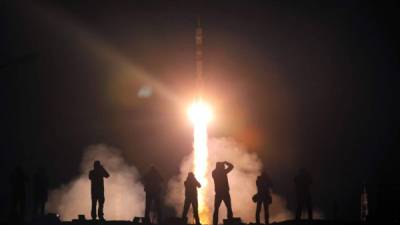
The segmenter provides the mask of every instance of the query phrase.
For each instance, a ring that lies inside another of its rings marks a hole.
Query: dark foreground
[[[80,225],[143,225],[142,223],[138,223],[130,221],[94,221],[88,220],[62,221],[64,222],[53,220],[39,220],[29,223],[18,223],[17,221],[6,223],[0,223],[0,225],[13,224],[39,225]],[[352,222],[328,220],[319,220],[309,221],[305,220],[301,221],[289,220],[290,221],[274,222],[270,224],[277,225],[351,225],[374,224],[400,224],[400,223],[386,222],[378,221],[374,223],[370,222],[364,223],[358,221]],[[162,224],[164,225],[184,225],[184,223],[176,222],[172,223],[168,222]],[[227,223],[223,225],[245,225],[245,223]],[[248,225],[256,225],[251,223]]]

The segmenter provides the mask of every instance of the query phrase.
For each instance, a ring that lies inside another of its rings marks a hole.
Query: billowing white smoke
[[[233,140],[228,138],[211,138],[208,142],[209,151],[208,172],[208,183],[206,187],[201,187],[207,189],[208,196],[206,197],[208,206],[210,213],[209,217],[211,218],[212,214],[214,199],[214,184],[211,177],[211,172],[215,167],[215,163],[219,161],[226,161],[231,162],[234,166],[234,170],[228,174],[233,211],[235,217],[241,217],[244,222],[248,222],[255,221],[255,209],[256,205],[252,201],[252,197],[256,192],[256,187],[255,183],[257,176],[261,173],[262,167],[262,163],[256,154],[247,152],[243,147]],[[180,170],[180,174],[169,181],[168,186],[168,190],[166,198],[167,204],[174,207],[179,216],[182,211],[184,196],[184,189],[183,182],[186,178],[188,172],[192,171],[193,153],[183,160]],[[273,202],[270,208],[270,221],[280,221],[294,218],[291,213],[286,207],[286,202],[280,195],[272,194]],[[226,210],[222,203],[219,215],[220,221],[226,217]]]
[[[71,182],[55,190],[50,192],[49,201],[47,207],[49,212],[56,212],[60,214],[63,220],[70,220],[77,217],[78,214],[84,214],[86,218],[91,218],[91,213],[90,181],[88,178],[88,173],[93,167],[94,160],[100,160],[102,164],[109,173],[110,177],[104,180],[105,190],[105,196],[104,215],[106,219],[119,220],[132,220],[133,216],[143,215],[144,207],[144,192],[143,187],[139,180],[140,178],[138,171],[135,167],[127,165],[121,155],[121,153],[118,149],[102,144],[90,146],[86,149],[81,164],[81,175]]]

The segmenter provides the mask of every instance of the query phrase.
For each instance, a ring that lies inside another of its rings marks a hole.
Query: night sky
[[[215,107],[216,117],[209,130],[212,137],[232,137],[258,155],[274,181],[274,191],[288,199],[290,209],[294,208],[293,178],[299,167],[307,167],[314,177],[313,192],[315,205],[322,210],[327,218],[332,216],[333,202],[337,202],[341,219],[359,219],[360,192],[364,182],[369,187],[373,209],[378,185],[382,183],[398,183],[399,159],[397,154],[398,126],[399,69],[397,22],[399,16],[396,5],[388,3],[372,4],[355,1],[338,1],[332,2],[308,1],[292,4],[282,1],[222,1],[211,3],[200,1],[107,1],[1,1],[0,6],[1,148],[2,154],[0,167],[4,181],[18,163],[30,174],[39,166],[47,167],[52,188],[64,184],[79,174],[79,163],[85,148],[92,144],[104,143],[121,149],[126,160],[143,172],[152,164],[157,165],[166,179],[178,173],[181,160],[191,152],[192,128],[185,115],[186,106],[193,95],[195,77],[194,34],[198,15],[204,30],[204,69],[207,97]],[[9,186],[3,185],[0,192],[1,209],[7,207]],[[149,98],[138,98],[137,93],[142,86],[150,86],[153,91]]]

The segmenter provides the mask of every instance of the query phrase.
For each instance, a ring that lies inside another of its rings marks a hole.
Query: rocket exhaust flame
[[[207,190],[208,182],[206,177],[208,169],[208,153],[207,138],[208,140],[207,127],[208,123],[212,120],[213,117],[211,107],[205,102],[200,98],[192,103],[188,110],[188,115],[194,127],[194,136],[193,145],[194,153],[193,170],[196,177],[198,179],[202,186],[199,191],[198,195],[199,209],[199,215],[202,222],[208,224],[210,221],[209,214],[209,210],[206,203]]]
[[[195,100],[189,108],[188,113],[188,115],[193,124],[202,124],[207,125],[213,118],[213,116],[212,111],[210,106],[200,98],[197,100]]]
[[[210,224],[210,211],[207,204],[208,188],[208,181],[206,176],[208,169],[208,149],[207,138],[208,140],[207,127],[208,123],[212,120],[213,116],[211,108],[202,98],[202,93],[204,84],[203,73],[203,53],[202,49],[203,41],[203,33],[200,22],[199,18],[195,34],[196,52],[196,75],[197,97],[188,109],[188,114],[189,118],[193,124],[194,133],[193,136],[193,147],[194,153],[193,164],[193,171],[197,179],[198,179],[202,186],[199,190],[198,195],[198,208],[200,220],[204,223]]]

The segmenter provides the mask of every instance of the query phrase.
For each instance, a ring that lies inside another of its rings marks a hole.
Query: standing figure
[[[257,193],[253,198],[253,200],[255,200],[257,204],[256,211],[256,223],[260,225],[260,215],[261,207],[264,206],[264,210],[265,224],[269,224],[269,206],[272,202],[272,199],[270,190],[272,186],[272,183],[270,177],[264,172],[262,172],[260,176],[257,177],[256,183],[257,189]]]
[[[26,175],[21,166],[17,166],[14,171],[11,175],[10,177],[11,193],[12,204],[11,211],[11,215],[13,218],[17,218],[23,221],[25,216],[26,204],[26,183],[28,179],[27,175]]]
[[[214,181],[215,189],[214,214],[213,212],[213,225],[217,225],[218,223],[218,213],[222,200],[225,204],[227,208],[227,215],[228,219],[232,219],[233,215],[231,203],[231,199],[229,191],[229,184],[227,174],[231,171],[232,171],[234,166],[230,163],[226,161],[224,162],[217,162],[216,164],[216,168],[213,170],[212,175]],[[226,164],[227,168],[224,168]]]
[[[300,220],[301,218],[303,207],[306,206],[308,211],[308,216],[309,220],[313,220],[313,213],[312,200],[310,192],[310,186],[312,183],[312,179],[310,175],[306,169],[302,168],[295,177],[294,179],[296,191],[297,205],[296,216],[296,220]]]
[[[104,182],[103,178],[107,178],[110,177],[109,173],[108,173],[98,160],[94,162],[94,168],[89,173],[89,178],[91,182],[91,192],[92,204],[91,215],[93,220],[96,220],[96,206],[98,201],[98,211],[97,215],[99,219],[100,220],[104,221],[104,215],[103,211],[105,199],[104,194]]]
[[[193,209],[193,214],[196,224],[197,225],[201,225],[198,213],[198,207],[197,188],[201,188],[201,185],[197,180],[192,172],[189,172],[186,181],[184,182],[185,190],[185,198],[184,207],[182,215],[182,218],[187,218],[187,214],[190,206],[191,204]]]
[[[33,180],[33,214],[43,216],[45,213],[45,205],[48,199],[48,181],[46,172],[44,168],[39,168],[34,175]]]
[[[153,205],[156,209],[157,215],[157,220],[160,225],[162,218],[161,199],[161,195],[163,179],[156,168],[153,166],[151,166],[149,172],[143,177],[144,189],[146,194],[145,207],[145,220],[148,224],[150,221],[150,214],[151,208]]]

